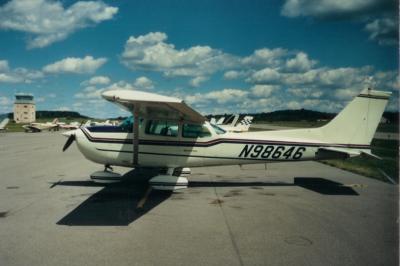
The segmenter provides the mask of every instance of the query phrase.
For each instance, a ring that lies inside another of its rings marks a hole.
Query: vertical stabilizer
[[[242,131],[248,131],[252,123],[253,117],[254,116],[245,116],[236,127]]]
[[[320,128],[321,132],[326,140],[333,143],[350,144],[358,144],[369,145],[371,142],[381,119],[381,117],[388,102],[391,92],[377,91],[369,89],[364,90],[352,101],[330,122],[326,125]]]

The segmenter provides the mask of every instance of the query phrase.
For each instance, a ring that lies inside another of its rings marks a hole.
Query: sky
[[[356,95],[363,89],[369,87],[394,92],[386,110],[398,111],[399,88],[398,67],[398,2],[391,0],[273,0],[263,1],[220,0],[100,1],[0,0],[0,113],[12,112],[15,93],[23,92],[34,94],[37,110],[62,110],[77,111],[84,115],[99,118],[105,118],[126,115],[125,111],[101,98],[101,92],[111,89],[139,90],[182,98],[185,102],[203,114],[271,112],[277,110],[302,108],[328,112],[338,112]]]

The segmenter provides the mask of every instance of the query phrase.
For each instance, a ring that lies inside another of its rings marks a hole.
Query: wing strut
[[[134,118],[133,129],[133,166],[136,167],[139,165],[138,159],[139,149],[139,112],[140,106],[137,102],[134,106],[133,114]]]

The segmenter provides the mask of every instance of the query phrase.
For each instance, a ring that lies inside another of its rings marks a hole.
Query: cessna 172
[[[334,158],[346,158],[363,154],[375,157],[370,150],[370,144],[391,93],[366,89],[357,96],[329,123],[319,128],[314,128],[236,133],[226,131],[206,121],[205,117],[184,103],[181,99],[133,90],[112,90],[103,92],[102,97],[109,101],[118,105],[133,113],[133,118],[128,119],[118,126],[103,126],[83,127],[63,134],[69,137],[63,148],[64,152],[75,140],[80,151],[87,159],[106,166],[104,170],[91,174],[92,179],[119,179],[120,175],[109,170],[111,165],[139,168],[147,167],[168,169],[166,174],[159,174],[148,181],[156,189],[172,190],[188,187],[187,175],[190,171],[189,167],[224,165],[236,165],[254,163],[281,162],[281,161],[292,162],[303,160],[314,160]]]

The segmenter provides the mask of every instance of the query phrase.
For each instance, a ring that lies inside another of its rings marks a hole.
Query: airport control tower
[[[34,100],[32,94],[21,93],[17,93],[15,96],[14,111],[14,121],[17,123],[30,123],[35,121],[36,117],[36,109]]]

